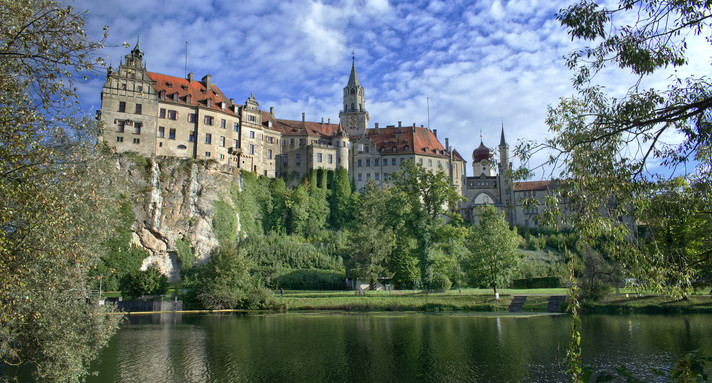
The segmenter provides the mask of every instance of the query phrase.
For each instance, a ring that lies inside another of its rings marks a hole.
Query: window
[[[432,167],[432,159],[428,159],[428,166],[431,167]]]
[[[233,131],[237,132],[239,128],[239,126],[238,122],[234,122],[233,127]]]
[[[224,154],[220,154],[220,160],[224,160],[225,157]]]
[[[135,114],[141,114],[142,112],[142,104],[136,104],[135,107]]]
[[[370,152],[370,147],[371,146],[367,145],[365,147],[365,152],[368,153]]]
[[[117,125],[116,132],[119,133],[124,133],[125,122],[123,121],[117,121]]]
[[[298,153],[296,154],[295,155],[295,164],[299,165],[300,163],[300,154]]]
[[[388,180],[388,173],[383,173],[383,180],[386,181]]]
[[[221,119],[221,126],[219,126],[223,129],[227,128],[226,127],[226,121],[225,119]]]
[[[165,90],[161,90],[159,93],[160,100],[161,99],[165,99],[166,97],[166,92]]]
[[[322,153],[317,153],[317,162],[320,163],[322,162]]]
[[[197,115],[194,113],[189,113],[188,116],[188,122],[195,123],[197,120]]]
[[[137,122],[135,123],[134,124],[134,129],[133,133],[136,134],[140,134],[141,132],[142,123]]]
[[[418,161],[419,164],[422,165],[423,165],[423,160],[421,157]]]
[[[366,167],[370,167],[371,165],[371,161],[370,159],[366,159]]]
[[[165,108],[161,108],[159,111],[159,118],[165,118],[166,116],[166,110]]]
[[[397,147],[395,146],[392,147],[392,152],[396,152],[397,151]]]
[[[333,163],[333,155],[329,154],[328,157],[328,163],[331,164]]]
[[[165,128],[166,127],[160,126],[159,125],[158,132],[158,138],[164,138]]]
[[[225,147],[225,141],[226,141],[224,136],[220,136],[220,145],[221,147]]]
[[[366,179],[369,180],[371,179],[371,174],[369,173],[366,174]]]
[[[254,155],[255,151],[254,149],[255,149],[254,145],[252,143],[251,145],[250,143],[249,154]]]
[[[138,86],[137,89],[138,92],[141,93],[142,93],[142,86]]]
[[[275,141],[274,140],[273,137],[269,136],[268,138],[267,136],[267,142],[271,144]]]
[[[283,157],[283,163],[284,165],[288,165],[288,154],[284,154]]]
[[[189,142],[194,142],[196,141],[195,137],[195,133],[194,132],[190,132],[189,135]]]
[[[395,166],[396,164],[396,158],[392,158],[391,163],[392,166]]]
[[[123,137],[116,137],[116,141],[119,142],[123,142]]]
[[[173,120],[177,120],[177,111],[173,110],[169,110],[168,113],[168,119]]]
[[[439,159],[437,162],[438,167],[439,167],[443,166],[441,165],[441,161]]]
[[[375,180],[378,181],[380,180],[379,175],[380,177],[380,173],[376,172],[375,175]]]
[[[357,161],[357,166],[360,167],[362,166],[362,161],[363,160],[359,159]]]
[[[362,181],[362,174],[360,173],[358,173],[357,178],[358,181]]]
[[[273,156],[272,151],[271,149],[268,149],[268,159],[272,159]]]
[[[191,95],[187,95],[186,98],[186,103],[191,104],[192,102],[192,97]]]
[[[211,157],[211,152],[205,152],[205,157]]]
[[[124,102],[119,102],[119,106],[118,111],[121,112],[125,112],[126,108],[126,103]]]
[[[290,146],[294,146],[294,139],[292,138],[290,138]]]
[[[302,146],[304,146],[306,142],[306,140],[304,139],[300,139],[299,141],[299,145]]]
[[[377,166],[375,167],[379,166],[379,159],[374,159],[374,166]]]
[[[236,148],[238,147],[238,140],[234,139],[233,140],[233,146],[231,147]]]
[[[134,138],[133,141],[134,144],[138,144],[140,143],[140,139],[136,138]]]
[[[358,144],[357,148],[359,152],[362,152],[364,149],[364,145],[362,144]]]
[[[207,144],[211,144],[212,138],[211,134],[210,133],[206,133],[205,139],[205,143]]]
[[[248,117],[248,121],[254,122],[256,121],[256,117],[253,115],[249,115]]]
[[[253,131],[249,131],[249,138],[254,139],[255,137],[255,132]]]
[[[208,125],[213,125],[213,120],[214,120],[212,116],[205,116],[204,121],[205,124]]]
[[[169,139],[175,139],[176,133],[176,129],[174,128],[170,128],[169,131]]]

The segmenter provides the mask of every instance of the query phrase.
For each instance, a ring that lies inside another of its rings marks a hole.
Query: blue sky
[[[511,150],[519,140],[542,139],[548,135],[545,119],[547,105],[555,105],[559,98],[572,95],[571,75],[561,58],[576,46],[553,16],[571,2],[542,0],[432,1],[347,0],[339,1],[294,0],[224,1],[187,0],[173,1],[77,0],[74,7],[88,10],[86,26],[89,36],[100,37],[104,25],[109,25],[109,37],[101,54],[115,66],[130,49],[120,46],[124,41],[133,46],[139,33],[148,71],[182,77],[185,72],[186,40],[188,44],[188,71],[200,78],[208,73],[225,94],[242,104],[253,93],[264,110],[274,107],[277,118],[298,120],[304,111],[308,120],[330,119],[335,122],[342,104],[342,90],[348,80],[353,50],[360,82],[366,91],[366,108],[370,115],[370,128],[377,122],[381,126],[402,123],[428,126],[428,97],[430,106],[430,124],[443,142],[446,137],[471,165],[471,151],[479,145],[481,131],[486,145],[492,148],[499,143],[499,134],[502,123]],[[82,102],[90,112],[100,108],[100,92],[105,76],[99,76],[82,85],[79,91]],[[612,92],[622,92],[632,83],[630,77],[617,71],[610,71],[599,76]],[[706,74],[709,70],[710,45],[701,44],[690,49],[702,58],[691,73]],[[664,80],[668,74],[660,73],[656,80]],[[543,155],[533,161],[544,161]]]

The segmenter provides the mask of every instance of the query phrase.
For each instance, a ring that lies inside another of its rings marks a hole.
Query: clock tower
[[[359,80],[355,68],[355,58],[353,58],[352,67],[348,83],[344,90],[343,98],[344,107],[339,115],[341,125],[350,137],[357,137],[363,135],[368,127],[369,115],[365,108],[365,93],[364,88],[360,86]]]

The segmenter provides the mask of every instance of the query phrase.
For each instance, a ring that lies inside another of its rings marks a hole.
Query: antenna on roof
[[[186,41],[185,59],[185,73],[184,78],[187,78],[187,70],[188,52],[188,41]]]
[[[429,104],[429,97],[426,98],[427,102],[427,116],[428,130],[430,130],[430,121]]]

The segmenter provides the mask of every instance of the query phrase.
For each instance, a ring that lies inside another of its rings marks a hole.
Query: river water
[[[564,360],[569,339],[570,316],[524,316],[468,314],[374,313],[239,314],[191,314],[132,316],[115,336],[94,367],[100,374],[89,378],[89,382],[449,382],[549,382],[566,381]],[[667,316],[616,316],[596,315],[583,317],[582,329],[584,365],[612,371],[623,363],[638,376],[647,380],[656,380],[651,368],[668,368],[680,357],[691,350],[700,350],[707,355],[712,355],[712,317],[703,315]]]

